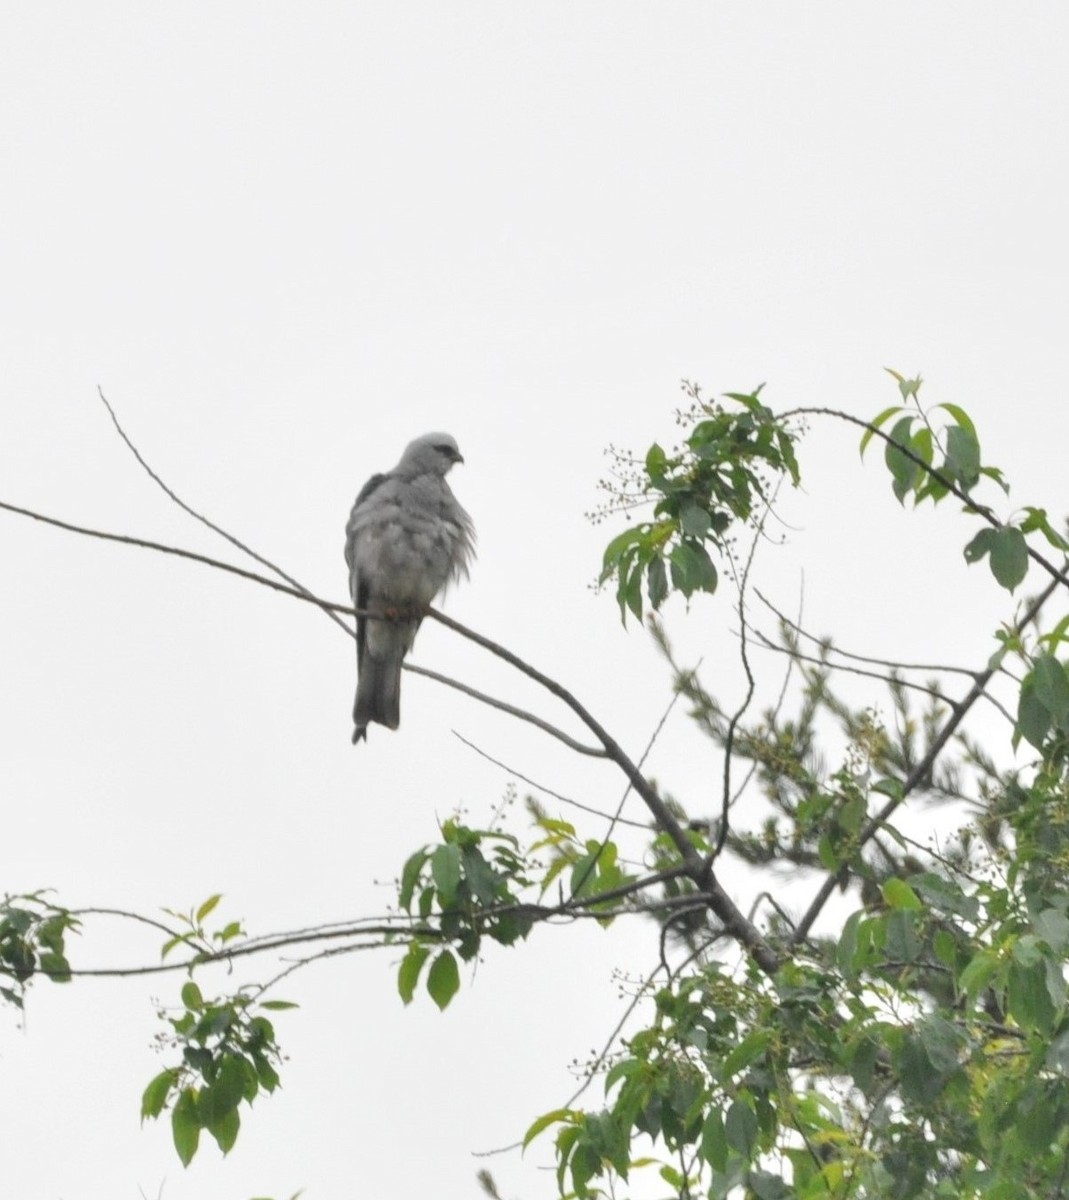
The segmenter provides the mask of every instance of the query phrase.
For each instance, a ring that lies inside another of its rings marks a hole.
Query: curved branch
[[[588,756],[602,758],[607,757],[604,750],[582,744],[546,721],[527,711],[490,696],[469,686],[433,671],[413,664],[404,663],[405,669],[436,681],[461,692],[489,706],[534,725],[566,745],[577,753]]]
[[[529,786],[563,804],[571,806],[598,818],[608,821],[613,819],[612,815],[556,791],[538,782],[490,754],[455,730],[454,736],[475,753],[515,778],[521,780]],[[617,816],[616,823],[649,832],[650,826],[646,823]]]
[[[649,809],[658,825],[672,840],[690,876],[708,896],[708,904],[729,934],[744,945],[760,968],[769,975],[777,972],[780,965],[779,959],[756,928],[715,880],[678,821],[656,791],[615,740],[570,691],[503,647],[434,609],[428,609],[427,615],[505,661],[555,695],[573,711],[601,743],[610,759],[620,768]]]
[[[145,472],[177,506],[213,532],[217,534],[254,560],[273,572],[292,587],[306,599],[318,604],[316,597],[297,580],[289,575],[281,568],[249,547],[239,539],[211,521],[184,501],[170,488],[147,462],[125,431],[99,384],[98,394],[118,434]],[[352,632],[330,608],[320,605],[327,616],[352,636]]]
[[[763,648],[773,652],[787,655],[792,662],[802,662],[834,671],[877,680],[887,684],[896,682],[895,677],[871,670],[816,658],[800,651],[776,643],[761,631],[755,629],[754,634]],[[956,703],[938,689],[899,677],[897,681],[903,688],[924,694],[942,702],[953,708]],[[983,698],[995,707],[1004,718],[1014,725],[1014,718],[999,700],[985,692]],[[976,679],[976,673],[958,668],[958,672]],[[878,662],[883,660],[870,660],[858,655],[846,655],[860,660]],[[833,647],[828,647],[837,653],[841,653]]]

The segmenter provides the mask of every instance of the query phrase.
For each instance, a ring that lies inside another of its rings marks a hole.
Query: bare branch
[[[607,756],[603,749],[582,744],[548,722],[529,712],[488,695],[458,681],[428,669],[413,664],[403,663],[404,668],[412,672],[429,678],[461,692],[489,706],[534,725],[566,745],[577,753],[591,757],[606,758]]]
[[[106,409],[119,436],[148,475],[175,504],[196,520],[257,562],[271,571],[294,588],[306,599],[320,606],[328,617],[343,628],[351,636],[356,636],[330,607],[325,606],[306,588],[277,565],[252,549],[246,544],[190,506],[169,487],[147,462],[121,425],[115,411],[98,384],[98,395]]]
[[[531,787],[563,804],[569,805],[591,815],[607,820],[611,820],[611,814],[582,803],[541,784],[493,756],[455,730],[454,736],[473,751],[502,770]],[[618,816],[617,823],[648,831],[650,827],[647,823],[636,821]]]
[[[953,708],[957,702],[938,689],[906,679],[863,668],[821,659],[806,654],[797,649],[778,644],[756,628],[754,634],[762,648],[788,656],[791,662],[804,662],[836,672],[874,679],[887,684],[897,683],[903,688],[922,693],[942,702]],[[1000,701],[985,691],[982,697],[1013,725],[1014,718]],[[957,668],[960,673],[976,679],[976,673]],[[856,655],[851,656],[860,660],[876,662],[881,660],[868,660]]]
[[[793,621],[780,611],[759,589],[755,588],[754,592],[758,597],[782,623],[807,640],[819,646],[827,646],[828,650],[842,657],[865,663],[906,671],[924,671],[948,674],[961,674],[975,681],[978,672],[963,667],[940,664],[908,663],[874,657],[846,651],[833,643],[810,633],[797,622]]]

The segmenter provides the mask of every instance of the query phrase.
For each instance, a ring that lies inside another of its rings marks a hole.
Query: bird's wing
[[[350,573],[350,590],[354,600],[354,606],[361,607],[356,601],[354,572],[356,552],[355,537],[355,529],[359,509],[389,477],[386,473],[376,473],[369,478],[356,497],[347,526],[346,533],[345,557]]]

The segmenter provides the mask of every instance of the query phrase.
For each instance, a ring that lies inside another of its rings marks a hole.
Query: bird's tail
[[[400,683],[403,654],[399,653],[376,657],[365,651],[361,665],[354,706],[353,718],[355,727],[352,739],[354,743],[366,738],[366,726],[372,722],[379,723],[391,729],[397,729],[400,722]]]

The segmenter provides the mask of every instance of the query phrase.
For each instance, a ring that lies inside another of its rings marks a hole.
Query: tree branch
[[[997,531],[1007,527],[995,515],[991,508],[976,501],[952,479],[927,462],[909,446],[897,442],[886,432],[861,418],[841,410],[819,406],[815,407],[801,407],[782,414],[780,419],[785,420],[798,415],[828,415],[847,422],[865,430],[882,440],[915,464],[964,504],[967,511],[975,513]],[[1058,568],[1043,555],[1025,542],[1025,547],[1028,557],[1042,567],[1055,582],[1069,587],[1069,572]]]
[[[953,706],[952,713],[935,738],[927,751],[904,782],[901,797],[891,797],[878,812],[861,830],[858,839],[858,850],[870,840],[917,786],[929,775],[938,757],[997,671],[997,666],[990,666],[976,674],[974,684],[963,698]],[[849,879],[849,866],[845,863],[838,871],[827,877],[800,921],[791,940],[793,946],[804,941],[831,894]],[[1056,576],[1032,603],[1014,626],[1014,633],[1019,634],[1037,617],[1041,609],[1063,580]]]

